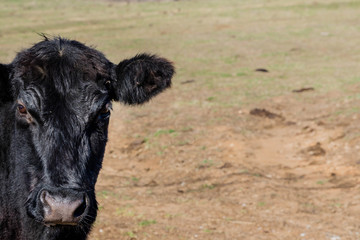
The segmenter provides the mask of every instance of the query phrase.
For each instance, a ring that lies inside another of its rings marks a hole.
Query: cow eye
[[[27,110],[25,106],[24,105],[19,103],[17,106],[17,108],[19,112],[19,113],[24,115],[27,114]]]
[[[99,113],[98,118],[98,120],[104,120],[108,119],[110,115],[111,105],[109,102],[108,104],[107,104],[104,106],[102,108]]]

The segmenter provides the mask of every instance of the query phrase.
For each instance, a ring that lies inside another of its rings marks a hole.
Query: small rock
[[[322,148],[320,143],[318,141],[316,144],[307,148],[306,151],[307,151],[309,155],[316,156],[322,156],[326,154],[326,151]]]
[[[264,109],[255,108],[250,111],[250,114],[255,116],[264,117],[272,119],[278,118],[280,119],[284,119],[281,115],[273,113],[265,109]]]
[[[234,166],[230,163],[227,162],[225,163],[220,167],[219,168],[219,169],[230,168]]]
[[[186,84],[195,82],[196,81],[192,79],[190,80],[182,81],[181,84]]]
[[[291,92],[297,93],[301,93],[307,91],[314,91],[314,88],[312,87],[307,87],[309,88],[306,88],[296,89]]]
[[[263,68],[258,68],[254,70],[257,72],[261,72],[268,73],[269,71],[267,69]]]

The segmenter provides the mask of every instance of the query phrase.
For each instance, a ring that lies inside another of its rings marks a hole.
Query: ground
[[[101,209],[91,239],[360,239],[358,217],[360,213],[359,174],[359,140],[358,113],[344,118],[335,112],[355,103],[341,103],[338,109],[328,102],[330,98],[335,99],[338,93],[334,92],[313,98],[314,91],[292,93],[242,108],[206,114],[209,119],[222,118],[220,122],[209,127],[198,118],[190,124],[181,114],[171,122],[155,114],[153,107],[167,110],[172,98],[170,90],[164,97],[140,110],[129,110],[119,106],[115,106],[108,149],[103,169],[97,188]],[[312,103],[298,101],[299,97],[307,99]]]
[[[51,1],[40,0],[36,1],[5,1],[0,11],[0,17],[4,24],[0,28],[0,62],[9,62],[14,56],[14,52],[39,40],[34,31],[73,38],[95,46],[115,62],[143,51],[159,54],[174,61],[177,71],[172,88],[143,106],[133,107],[115,104],[112,112],[108,144],[103,166],[96,188],[100,211],[89,240],[172,239],[302,239],[327,239],[331,240],[360,239],[360,153],[360,79],[359,16],[360,5],[359,1],[323,0],[256,0],[192,0],[139,2],[127,1]]]

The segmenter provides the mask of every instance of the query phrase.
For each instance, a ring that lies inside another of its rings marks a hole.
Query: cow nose
[[[82,218],[84,216],[87,209],[87,199],[85,194],[71,194],[64,196],[62,193],[61,195],[53,194],[45,190],[44,189],[40,195],[40,200],[43,206],[44,214],[43,216],[45,224],[50,225],[76,225]]]

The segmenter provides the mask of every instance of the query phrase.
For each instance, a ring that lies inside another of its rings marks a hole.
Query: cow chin
[[[26,202],[26,212],[29,217],[35,221],[41,223],[49,229],[79,227],[83,229],[83,230],[90,229],[96,217],[97,205],[94,192],[92,191],[85,191],[80,189],[64,188],[60,188],[45,186],[37,186],[30,194]]]

